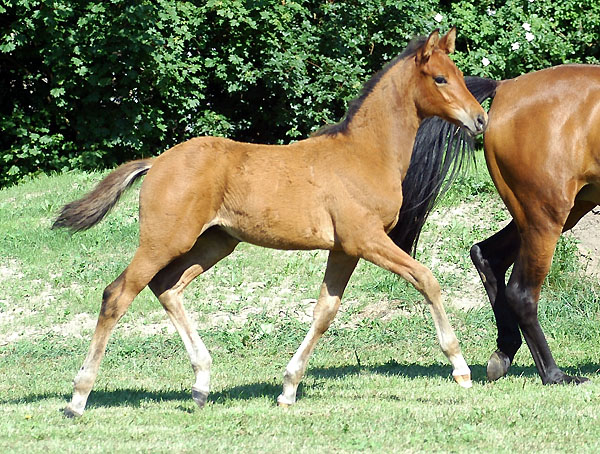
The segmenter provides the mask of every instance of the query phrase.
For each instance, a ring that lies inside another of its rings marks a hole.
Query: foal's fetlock
[[[295,372],[291,372],[287,368],[284,374],[283,386],[281,394],[278,396],[277,401],[278,406],[283,407],[289,407],[295,404],[296,402],[298,386],[302,377],[302,371],[291,369]]]
[[[499,350],[496,350],[491,356],[488,362],[487,367],[487,377],[489,381],[494,381],[504,376],[507,372],[510,367],[511,363],[510,358],[506,354]]]
[[[206,404],[209,392],[193,387],[192,388],[192,396],[194,401],[195,401],[199,408],[203,408]]]

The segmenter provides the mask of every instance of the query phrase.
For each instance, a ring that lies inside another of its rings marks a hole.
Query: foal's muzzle
[[[467,129],[470,134],[475,136],[481,134],[486,130],[488,122],[487,114],[485,112],[477,114],[473,117],[469,116],[464,119],[467,121],[462,121],[462,126]]]
[[[474,124],[475,122],[475,128],[477,133],[480,134],[484,132],[487,126],[487,118],[484,118],[483,114],[478,114],[476,118]]]

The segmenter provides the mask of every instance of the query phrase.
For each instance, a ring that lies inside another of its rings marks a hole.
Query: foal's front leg
[[[283,391],[276,401],[281,406],[288,406],[295,403],[297,389],[306,369],[309,358],[318,340],[329,327],[338,310],[344,290],[350,277],[356,266],[358,258],[348,256],[340,252],[330,251],[325,276],[321,289],[319,298],[313,313],[313,321],[309,331],[302,343],[288,364],[284,376]]]
[[[439,343],[442,350],[453,366],[453,377],[460,386],[468,389],[472,386],[470,370],[462,355],[461,350],[453,329],[449,323],[441,298],[441,290],[438,282],[428,268],[421,264],[400,248],[382,231],[365,235],[366,240],[360,243],[357,253],[363,258],[402,277],[414,286],[425,298],[430,310],[435,326]]]

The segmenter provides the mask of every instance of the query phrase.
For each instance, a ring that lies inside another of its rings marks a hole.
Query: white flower
[[[484,66],[488,66],[490,63],[490,61],[487,57],[483,57],[481,61],[483,65]]]
[[[525,39],[529,42],[531,42],[535,37],[532,33],[528,32],[525,35]]]
[[[496,10],[490,8],[489,7],[486,11],[489,16],[494,16],[496,14]]]
[[[531,25],[528,23],[526,22],[522,24],[523,29],[527,30],[525,31],[530,31],[531,29]]]
[[[443,20],[443,16],[439,13],[438,13],[434,16],[434,20],[439,23]]]
[[[512,42],[511,49],[514,50],[518,50],[520,47],[520,43],[518,42],[514,42],[513,44]]]
[[[529,0],[530,3],[533,3],[534,0]]]

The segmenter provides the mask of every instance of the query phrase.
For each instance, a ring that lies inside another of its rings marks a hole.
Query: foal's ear
[[[417,51],[416,56],[416,61],[417,65],[423,65],[427,63],[439,41],[439,29],[436,29],[431,33],[422,47]]]
[[[455,49],[455,43],[457,30],[455,25],[447,33],[447,34],[441,38],[439,42],[438,47],[447,54],[453,53]]]

